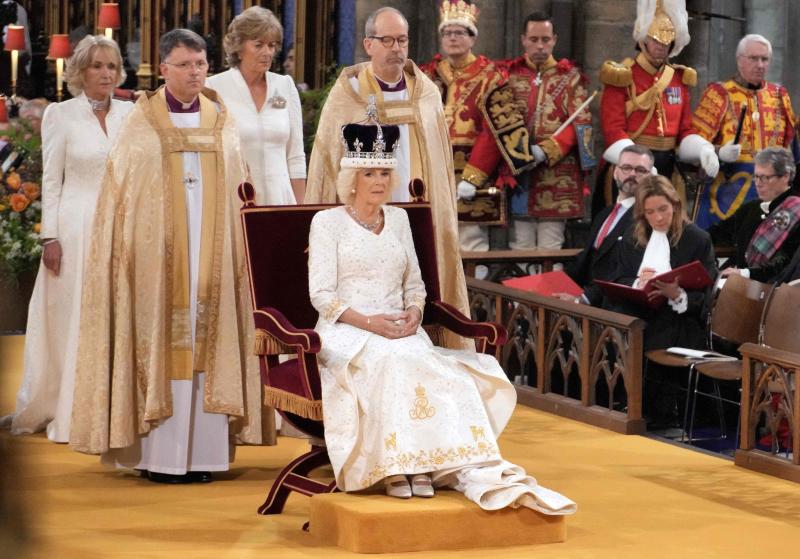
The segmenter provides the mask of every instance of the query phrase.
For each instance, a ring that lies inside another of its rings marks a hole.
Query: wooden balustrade
[[[467,281],[471,314],[474,319],[496,321],[508,328],[509,340],[498,356],[502,367],[516,385],[519,403],[626,434],[639,434],[645,432],[645,423],[642,417],[642,341],[644,322],[638,318],[514,289],[469,277]]]
[[[800,392],[797,388],[797,381],[800,370],[800,354],[749,343],[738,348],[743,357],[743,371],[741,405],[741,425],[740,444],[735,456],[735,463],[743,467],[796,482],[800,482],[800,455],[797,450],[800,446]]]

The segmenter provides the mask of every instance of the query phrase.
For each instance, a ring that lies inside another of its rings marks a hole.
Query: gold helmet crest
[[[642,42],[648,37],[665,45],[673,45],[669,56],[678,55],[690,41],[690,37],[688,29],[688,14],[685,7],[685,0],[637,0],[637,16],[633,36],[637,42]]]

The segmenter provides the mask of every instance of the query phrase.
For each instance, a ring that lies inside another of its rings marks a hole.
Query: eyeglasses
[[[446,30],[441,33],[441,37],[446,38],[463,38],[468,36],[468,32],[464,30]]]
[[[404,35],[399,37],[385,36],[370,36],[367,38],[379,40],[385,48],[392,48],[396,41],[399,47],[403,48],[407,46],[409,42],[409,37]]]
[[[771,59],[769,56],[746,55],[740,55],[752,63],[756,63],[761,62],[765,64],[769,63]]]
[[[753,181],[758,183],[759,182],[769,182],[773,179],[777,177],[781,177],[786,175],[784,174],[774,174],[772,175],[753,175]]]
[[[175,67],[182,71],[189,71],[192,69],[196,69],[200,71],[204,71],[208,69],[209,65],[206,61],[191,62],[187,61],[186,62],[174,63],[165,62],[163,63]]]
[[[637,175],[641,176],[646,175],[651,173],[651,170],[646,168],[642,166],[637,166],[635,167],[631,165],[622,165],[617,168],[627,174],[633,172]]]

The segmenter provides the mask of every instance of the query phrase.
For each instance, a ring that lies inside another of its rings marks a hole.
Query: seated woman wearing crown
[[[346,491],[363,490],[383,480],[388,495],[401,498],[434,496],[434,487],[452,486],[486,509],[525,505],[550,515],[574,513],[576,505],[565,497],[541,487],[519,467],[502,460],[496,440],[513,412],[517,394],[496,360],[486,354],[435,347],[420,325],[426,297],[406,211],[385,204],[393,188],[399,188],[394,151],[384,151],[384,146],[394,147],[400,134],[396,126],[349,124],[342,128],[346,146],[336,189],[345,205],[319,212],[312,221],[309,243],[309,298],[320,314],[316,329],[322,339],[321,367],[325,438],[339,489]]]

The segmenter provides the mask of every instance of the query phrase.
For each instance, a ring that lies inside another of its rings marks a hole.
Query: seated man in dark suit
[[[614,177],[619,191],[616,205],[605,208],[597,215],[591,226],[588,244],[565,269],[566,273],[584,289],[583,295],[576,300],[573,296],[565,294],[557,295],[562,299],[600,306],[603,298],[601,290],[593,283],[595,279],[612,280],[618,261],[618,250],[625,232],[631,223],[635,192],[641,180],[652,173],[654,160],[652,152],[646,147],[634,144],[623,149],[620,155],[619,163],[614,172]]]

